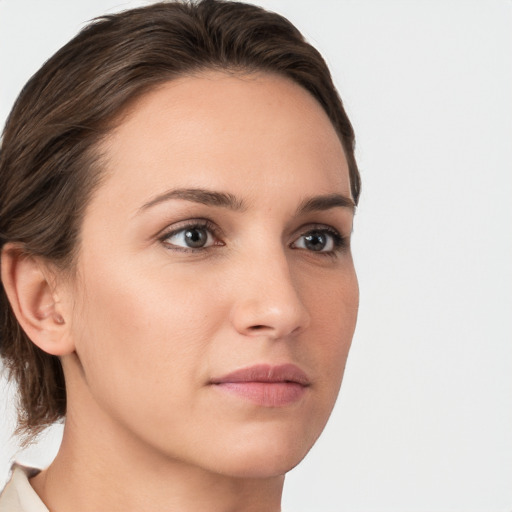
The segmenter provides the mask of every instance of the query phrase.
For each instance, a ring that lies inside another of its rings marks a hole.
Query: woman
[[[64,440],[55,461],[45,471],[16,469],[0,500],[5,510],[145,510],[278,511],[285,474],[304,457],[322,431],[336,399],[357,316],[358,288],[350,250],[350,235],[361,184],[353,152],[354,134],[322,58],[286,19],[251,5],[208,0],[197,3],[164,3],[109,16],[94,22],[50,59],[25,87],[6,124],[0,159],[2,308],[1,354],[20,390],[20,431],[30,436],[65,416]]]

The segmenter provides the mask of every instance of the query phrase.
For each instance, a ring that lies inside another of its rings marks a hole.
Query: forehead
[[[148,197],[172,186],[222,189],[237,193],[276,183],[290,190],[298,185],[315,188],[314,193],[329,193],[335,191],[351,196],[347,164],[340,141],[329,119],[320,105],[305,89],[285,78],[268,74],[237,75],[210,71],[199,75],[183,77],[166,83],[140,98],[104,142],[102,149],[106,156],[107,178],[104,193],[110,188],[118,195],[144,194]]]

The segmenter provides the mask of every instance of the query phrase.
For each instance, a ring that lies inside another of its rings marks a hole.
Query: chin
[[[262,479],[282,476],[299,464],[306,454],[284,454],[280,453],[268,454],[253,454],[251,453],[239,458],[232,458],[228,461],[217,465],[216,472],[232,477],[248,479]]]
[[[253,436],[240,440],[233,439],[229,445],[213,459],[218,472],[235,477],[244,478],[269,478],[284,475],[302,461],[313,445],[318,436],[301,436],[294,433],[283,435],[269,433],[259,436]]]

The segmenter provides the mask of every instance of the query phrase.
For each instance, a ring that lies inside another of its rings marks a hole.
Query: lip
[[[216,389],[249,401],[258,405],[266,407],[281,407],[295,403],[301,399],[310,385],[310,380],[304,371],[292,364],[275,365],[262,364],[240,369],[218,378],[213,378],[210,382]]]

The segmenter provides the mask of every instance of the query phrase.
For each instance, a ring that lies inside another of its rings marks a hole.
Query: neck
[[[94,510],[98,512],[122,510],[126,512],[145,510],[196,512],[207,510],[211,512],[244,512],[279,511],[284,477],[263,480],[237,479],[203,473],[199,470],[177,463],[149,469],[141,466],[139,460],[122,467],[112,460],[100,460],[91,465],[83,460],[79,463],[77,458],[64,451],[47,470],[41,473],[31,481],[34,488],[48,508],[54,512],[69,510],[80,512]]]
[[[80,404],[79,408],[68,406],[63,441],[58,454],[51,466],[31,480],[32,485],[47,507],[54,512],[69,510],[80,512],[94,510],[98,512],[122,510],[126,512],[145,510],[192,512],[246,512],[279,512],[284,479],[283,475],[259,478],[248,478],[237,476],[218,474],[162,454],[136,437],[103,412],[87,393],[80,393],[69,404]]]

